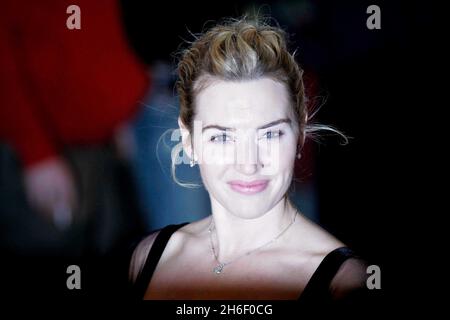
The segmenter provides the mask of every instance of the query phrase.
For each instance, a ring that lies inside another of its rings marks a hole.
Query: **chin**
[[[260,206],[262,205],[255,206],[255,204],[245,204],[247,205],[235,206],[231,207],[233,208],[229,208],[229,212],[231,212],[234,216],[245,219],[253,219],[258,218],[262,216],[268,211],[270,210],[270,207],[266,206]]]

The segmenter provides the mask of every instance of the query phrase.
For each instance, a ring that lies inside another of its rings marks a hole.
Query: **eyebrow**
[[[229,127],[225,127],[217,125],[208,125],[202,128],[202,132],[203,132],[208,129],[217,129],[223,131],[233,131],[234,129]]]
[[[282,123],[286,123],[290,124],[291,122],[291,120],[287,118],[283,118],[283,119],[276,120],[268,123],[257,128],[257,130],[265,129],[279,124]],[[208,129],[217,129],[223,131],[234,131],[235,129],[230,127],[226,127],[218,125],[208,125],[202,128],[202,132],[203,132]]]
[[[281,119],[274,121],[271,122],[257,128],[258,130],[263,129],[264,129],[277,125],[281,123],[286,123],[290,124],[291,122],[292,121],[288,118],[284,118],[282,119]]]

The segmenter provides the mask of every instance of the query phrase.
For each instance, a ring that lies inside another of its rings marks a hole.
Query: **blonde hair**
[[[304,85],[302,76],[303,71],[296,62],[293,55],[288,52],[286,42],[286,33],[281,29],[270,25],[260,20],[249,20],[244,18],[239,20],[231,20],[226,23],[217,25],[195,40],[188,49],[184,51],[178,65],[178,79],[176,86],[180,102],[180,118],[189,130],[191,130],[194,113],[194,97],[204,86],[204,79],[211,77],[232,81],[257,79],[263,77],[269,77],[285,84],[292,96],[293,104],[301,133],[306,123],[307,117],[305,103]]]
[[[178,65],[178,79],[176,83],[176,89],[179,96],[181,120],[188,130],[192,132],[195,109],[195,97],[208,83],[209,79],[216,79],[228,81],[254,80],[264,77],[268,77],[286,85],[291,97],[293,109],[296,117],[299,130],[299,147],[302,147],[306,134],[313,134],[319,130],[329,130],[341,135],[339,131],[331,127],[322,125],[308,125],[308,114],[303,77],[303,70],[295,60],[294,54],[289,53],[287,46],[287,35],[281,28],[272,26],[260,19],[251,20],[244,17],[238,20],[232,19],[213,27],[193,41],[189,47],[182,52]],[[184,184],[178,181],[175,175],[174,159],[172,156],[172,174],[175,181],[182,186],[193,187],[193,184]]]

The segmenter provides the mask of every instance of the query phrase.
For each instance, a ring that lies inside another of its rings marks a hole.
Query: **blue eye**
[[[232,139],[232,138],[226,134],[224,133],[216,135],[215,135],[210,138],[211,143],[212,142],[219,143],[225,143],[233,140]]]
[[[262,136],[268,139],[272,139],[281,137],[284,133],[280,130],[275,130],[277,131],[269,131],[267,132]]]

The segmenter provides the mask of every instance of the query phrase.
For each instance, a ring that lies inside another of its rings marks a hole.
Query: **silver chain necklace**
[[[297,211],[295,211],[294,216],[292,220],[276,237],[264,244],[239,256],[227,262],[221,262],[218,258],[217,253],[215,249],[212,237],[212,232],[215,228],[212,219],[208,230],[210,237],[211,250],[218,265],[213,268],[213,273],[218,275],[222,273],[225,266],[228,265],[245,256],[247,256],[267,246],[274,242],[282,236],[290,227],[295,221],[297,215]]]

